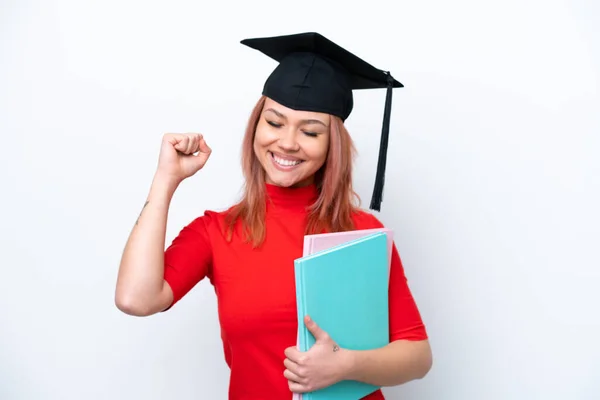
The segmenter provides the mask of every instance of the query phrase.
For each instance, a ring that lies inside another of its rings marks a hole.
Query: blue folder
[[[385,233],[377,233],[295,260],[296,291],[299,327],[299,343],[300,351],[306,351],[315,344],[315,339],[303,323],[304,315],[309,315],[340,347],[353,350],[365,350],[383,347],[389,342],[388,282],[389,278],[389,266],[387,238]],[[356,381],[343,381],[323,389],[303,394],[302,400],[346,400],[359,399],[379,389],[379,387]]]

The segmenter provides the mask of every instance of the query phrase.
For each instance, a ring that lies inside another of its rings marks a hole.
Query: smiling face
[[[314,175],[324,164],[327,156],[330,139],[330,118],[328,114],[304,111],[297,111],[283,106],[267,97],[257,126],[253,144],[255,153],[266,173],[266,183],[284,187],[296,187],[305,186],[314,182]]]

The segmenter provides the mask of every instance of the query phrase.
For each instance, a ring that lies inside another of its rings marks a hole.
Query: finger
[[[193,135],[186,135],[188,139],[186,147],[184,151],[184,154],[188,155],[193,153],[193,149],[195,145],[195,136]]]
[[[184,135],[176,133],[165,133],[163,136],[163,141],[165,141],[169,143],[174,146],[182,139]]]
[[[307,328],[313,335],[317,341],[324,341],[329,340],[329,335],[323,330],[308,316],[306,316],[304,320],[305,324]]]
[[[200,136],[198,145],[199,147],[199,151],[203,153],[210,154],[212,151],[210,147],[207,144],[203,136],[201,134]]]
[[[191,136],[189,152],[189,154],[193,154],[199,151],[199,144],[200,136],[199,134],[195,134]]]
[[[308,387],[307,385],[298,383],[290,380],[288,380],[288,386],[291,392],[296,393],[305,393],[309,392]]]
[[[299,365],[293,361],[287,358],[284,361],[284,366],[293,373],[298,376],[302,378],[303,376],[302,371]]]
[[[180,152],[186,154],[190,139],[189,136],[183,135],[178,135],[173,137],[174,144],[172,141],[175,149]]]
[[[295,383],[302,384],[305,382],[305,378],[302,378],[293,372],[288,369],[284,370],[284,377],[289,381],[291,381]]]
[[[298,350],[297,347],[289,347],[285,349],[284,353],[286,357],[295,363],[299,363],[303,357],[303,353]]]
[[[194,135],[186,134],[185,135],[185,148],[181,150],[182,153],[188,155],[192,153],[191,151],[194,145]]]

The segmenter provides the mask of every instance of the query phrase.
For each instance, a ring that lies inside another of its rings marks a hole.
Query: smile
[[[269,153],[271,157],[270,157],[273,161],[275,166],[280,168],[281,169],[289,170],[295,167],[303,162],[303,160],[297,159],[283,158],[274,154],[274,153],[270,152]]]

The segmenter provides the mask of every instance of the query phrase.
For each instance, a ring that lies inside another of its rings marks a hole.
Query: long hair
[[[315,173],[315,182],[318,192],[317,200],[309,208],[306,230],[305,234],[346,231],[354,229],[352,214],[358,210],[360,200],[352,185],[352,167],[356,152],[353,142],[341,119],[332,115],[330,125],[330,141],[325,164]],[[243,195],[239,203],[233,206],[226,215],[227,239],[231,240],[236,223],[241,222],[244,230],[245,239],[257,248],[264,240],[266,232],[266,203],[265,172],[256,155],[253,146],[256,129],[266,100],[265,96],[261,96],[251,113],[246,129],[242,145],[242,167],[245,180]]]

